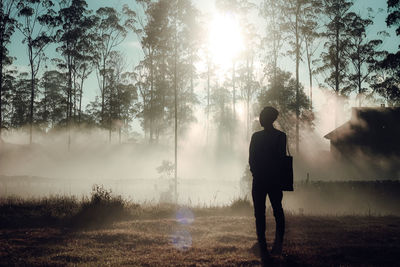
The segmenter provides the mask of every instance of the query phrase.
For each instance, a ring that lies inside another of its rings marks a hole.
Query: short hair
[[[264,127],[268,125],[273,123],[277,118],[279,114],[278,110],[270,106],[266,106],[268,107],[264,107],[260,114],[259,119],[261,126]]]

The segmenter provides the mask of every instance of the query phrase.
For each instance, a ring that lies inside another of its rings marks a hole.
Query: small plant
[[[103,185],[98,185],[96,184],[92,186],[91,203],[94,204],[106,203],[111,201],[112,199],[112,193],[111,189],[107,190],[108,189],[105,189]]]
[[[121,196],[113,196],[111,189],[105,189],[103,185],[93,185],[92,192],[90,200],[83,203],[81,209],[78,213],[73,219],[73,223],[77,225],[84,226],[101,226],[109,224],[117,220],[128,218],[129,214],[127,206],[125,202]]]
[[[170,179],[174,171],[174,166],[175,166],[171,161],[167,160],[163,160],[160,166],[159,165],[156,169],[160,175],[165,176]]]
[[[243,197],[245,198],[240,198],[233,200],[230,206],[231,209],[235,211],[247,211],[251,210],[252,206],[252,205],[250,201],[247,197]]]

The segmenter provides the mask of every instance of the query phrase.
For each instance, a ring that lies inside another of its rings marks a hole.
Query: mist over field
[[[394,36],[396,23],[382,24],[396,6],[386,6],[374,3],[366,14],[358,13],[365,5],[359,1],[339,5],[335,1],[291,2],[289,7],[282,1],[161,1],[120,1],[115,7],[86,1],[60,1],[54,5],[48,1],[15,5],[13,1],[7,2],[7,13],[16,20],[5,21],[10,28],[2,46],[6,51],[0,84],[0,191],[2,196],[43,197],[51,195],[86,196],[91,194],[93,185],[103,185],[115,194],[138,203],[173,203],[176,185],[178,203],[205,206],[228,205],[236,199],[245,198],[250,200],[251,175],[248,169],[248,152],[251,134],[262,129],[257,119],[263,107],[272,105],[281,112],[274,126],[287,134],[289,149],[294,158],[295,192],[286,192],[285,208],[297,212],[363,212],[371,209],[366,192],[360,189],[358,204],[346,210],[329,204],[350,195],[344,188],[331,186],[334,196],[324,206],[311,208],[302,190],[312,184],[316,201],[323,195],[318,182],[383,181],[399,181],[397,142],[391,139],[393,149],[379,152],[380,138],[361,138],[359,132],[367,135],[384,129],[385,136],[394,137],[398,130],[389,119],[383,126],[375,122],[384,121],[387,110],[396,110],[399,100],[396,90],[398,86]],[[341,9],[340,41],[331,38],[334,13],[331,5]],[[364,109],[380,116],[370,121],[357,115]],[[304,17],[299,22],[295,10],[304,10]],[[30,19],[34,13],[40,18],[37,25]],[[24,59],[31,69],[20,66]],[[337,42],[343,42],[341,49],[336,49]],[[333,50],[336,54],[335,59],[329,56]],[[27,48],[29,53],[22,56],[22,51]],[[36,46],[29,43],[33,38]]]
[[[160,144],[150,144],[138,134],[133,138],[123,134],[120,144],[117,133],[113,133],[111,145],[108,141],[108,130],[90,129],[85,130],[73,129],[71,133],[71,145],[69,151],[66,143],[68,134],[64,131],[55,131],[44,134],[36,131],[33,145],[26,145],[28,135],[23,130],[3,133],[4,142],[0,143],[0,189],[2,197],[15,196],[24,198],[45,197],[57,195],[82,197],[91,195],[93,185],[102,185],[107,189],[111,189],[113,194],[137,203],[155,204],[173,201],[173,145],[170,139],[160,140]],[[284,205],[285,209],[291,212],[303,214],[372,214],[400,214],[397,204],[398,176],[389,176],[384,172],[368,170],[367,166],[355,166],[341,162],[331,154],[325,140],[315,131],[303,131],[302,136],[302,153],[294,156],[294,170],[295,192],[285,192]],[[238,198],[251,199],[250,189],[251,181],[247,168],[249,143],[243,131],[238,130],[232,146],[214,129],[206,129],[202,114],[198,112],[200,120],[192,125],[180,138],[178,145],[178,203],[191,206],[215,206],[228,205]],[[386,162],[394,161],[382,157],[380,164],[375,156],[375,161],[384,167]],[[395,180],[393,184],[375,181]],[[321,125],[313,126],[320,131],[324,131]],[[372,157],[360,153],[360,158]],[[164,163],[167,167],[160,171]],[[318,112],[316,122],[320,121]]]
[[[0,0],[0,266],[291,266],[398,266],[400,260],[400,0],[125,0],[111,1],[79,0]]]

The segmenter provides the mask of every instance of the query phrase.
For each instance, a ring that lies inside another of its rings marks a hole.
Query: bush
[[[235,211],[244,212],[244,211],[247,212],[252,210],[252,205],[250,200],[246,197],[242,198],[240,198],[233,200],[230,206],[231,210]]]
[[[107,190],[101,185],[93,185],[92,190],[91,197],[89,201],[84,201],[80,210],[72,219],[71,223],[75,226],[92,227],[99,227],[104,226],[119,220],[127,219],[131,217],[129,212],[127,203],[123,200],[121,196],[113,196],[111,190]],[[136,208],[138,205],[135,205]]]

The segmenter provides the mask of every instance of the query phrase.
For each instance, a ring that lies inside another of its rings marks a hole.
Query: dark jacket
[[[250,144],[249,159],[250,170],[252,173],[254,179],[263,181],[269,184],[276,184],[279,180],[282,167],[283,158],[286,153],[286,134],[274,128],[255,132],[252,136]]]

